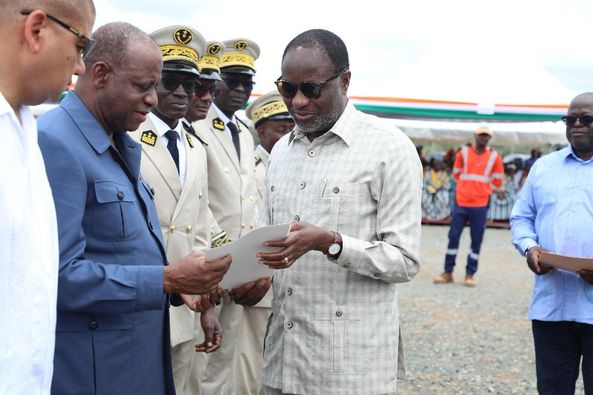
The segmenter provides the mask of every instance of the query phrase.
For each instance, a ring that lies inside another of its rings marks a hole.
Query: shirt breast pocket
[[[135,192],[128,186],[108,181],[95,181],[94,187],[96,202],[92,210],[91,217],[91,234],[99,240],[108,241],[122,241],[134,239],[139,235],[141,230],[140,223],[140,218]]]
[[[324,226],[330,229],[345,232],[352,232],[352,230],[357,228],[360,220],[361,206],[364,202],[365,196],[366,185],[362,183],[342,183],[329,181],[325,186],[321,196],[314,199],[312,206],[313,218],[322,222],[319,226]]]

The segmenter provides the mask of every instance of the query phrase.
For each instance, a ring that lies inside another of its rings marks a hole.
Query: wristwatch
[[[342,251],[342,239],[340,234],[336,232],[332,231],[334,238],[327,251],[326,254],[329,258],[336,259],[338,258]]]

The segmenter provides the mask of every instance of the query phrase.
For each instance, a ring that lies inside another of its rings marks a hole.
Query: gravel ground
[[[398,393],[406,395],[421,394],[537,394],[531,322],[526,318],[530,302],[533,278],[523,259],[511,244],[510,229],[487,229],[480,256],[480,265],[476,277],[477,285],[474,289],[463,286],[465,271],[465,261],[469,247],[469,228],[465,229],[461,240],[453,284],[433,284],[432,278],[443,271],[443,262],[447,241],[448,226],[423,225],[422,230],[421,270],[412,281],[399,287],[399,299],[406,364],[406,379],[398,383]],[[579,378],[576,394],[584,394],[582,383]]]

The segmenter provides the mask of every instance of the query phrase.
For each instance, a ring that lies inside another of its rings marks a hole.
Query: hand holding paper
[[[231,255],[232,259],[232,263],[228,271],[220,283],[220,287],[227,289],[237,288],[246,283],[266,277],[271,277],[273,272],[268,266],[260,264],[256,254],[260,252],[274,252],[279,249],[276,247],[269,247],[264,244],[270,240],[278,240],[286,237],[290,229],[290,224],[283,224],[260,227],[248,233],[242,237],[232,242],[216,248],[204,251],[206,260],[212,260],[220,258],[226,255]]]

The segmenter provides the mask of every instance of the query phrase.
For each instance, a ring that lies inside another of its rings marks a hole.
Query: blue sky
[[[188,24],[197,30],[208,40],[222,40],[240,37],[250,38],[260,45],[262,53],[256,64],[258,71],[254,93],[263,93],[274,89],[273,81],[280,75],[280,61],[284,47],[295,35],[309,28],[325,28],[339,35],[345,42],[349,50],[352,75],[350,95],[405,97],[427,99],[469,101],[490,104],[500,103],[557,104],[567,103],[577,93],[593,90],[593,53],[591,41],[593,1],[579,0],[507,0],[489,1],[463,0],[449,1],[427,0],[367,0],[354,3],[334,0],[258,1],[245,2],[226,0],[184,0],[155,1],[151,0],[96,0],[97,20],[95,27],[114,21],[127,21],[148,32],[173,24]]]

